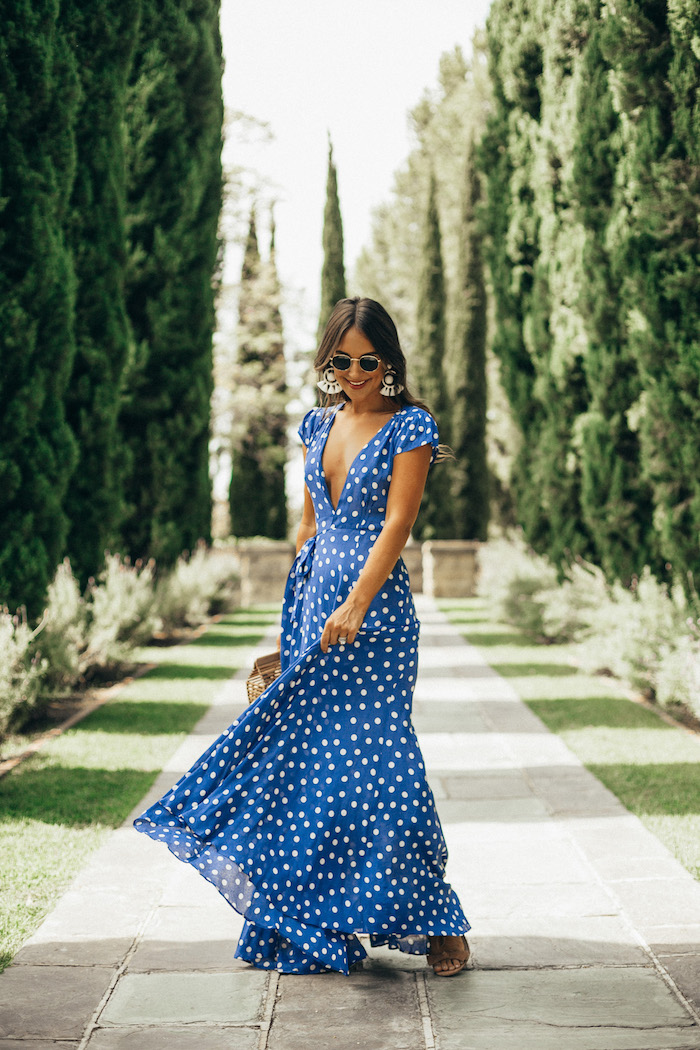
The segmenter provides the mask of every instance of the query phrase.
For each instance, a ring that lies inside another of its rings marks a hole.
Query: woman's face
[[[384,398],[380,391],[386,367],[370,342],[357,328],[353,327],[348,330],[336,349],[334,355],[344,354],[351,358],[350,367],[344,371],[334,367],[334,374],[344,393],[356,406],[369,409],[385,407]],[[372,358],[379,363],[374,371],[366,371],[361,367],[360,359],[364,357]]]

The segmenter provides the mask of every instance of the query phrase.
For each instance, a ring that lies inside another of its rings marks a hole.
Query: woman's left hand
[[[331,613],[325,624],[320,643],[321,650],[326,653],[331,645],[339,644],[352,644],[363,623],[366,609],[359,608],[350,597]]]

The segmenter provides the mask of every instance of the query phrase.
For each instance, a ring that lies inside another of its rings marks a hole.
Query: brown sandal
[[[428,964],[432,966],[436,975],[440,977],[449,977],[455,975],[464,969],[470,957],[470,950],[467,939],[463,936],[432,936],[429,940],[429,948],[427,958]],[[454,968],[447,970],[438,970],[436,966],[450,962],[457,964]]]

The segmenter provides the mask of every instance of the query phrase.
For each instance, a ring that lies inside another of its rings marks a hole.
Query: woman
[[[417,515],[428,470],[438,453],[438,434],[432,415],[406,390],[405,363],[393,322],[378,302],[355,298],[337,302],[327,325],[315,362],[328,405],[308,412],[299,430],[305,449],[305,498],[295,560],[285,589],[281,639],[282,675],[221,736],[168,795],[134,822],[137,829],[166,842],[175,855],[198,869],[246,919],[235,955],[256,966],[290,973],[349,972],[366,954],[356,934],[369,933],[371,943],[425,955],[439,976],[452,976],[464,968],[470,952],[463,934],[470,928],[454,892],[444,880],[447,851],[410,717],[417,662],[418,625],[401,553]]]

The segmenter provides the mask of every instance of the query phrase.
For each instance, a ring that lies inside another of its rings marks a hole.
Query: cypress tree
[[[581,508],[595,547],[595,558],[609,577],[628,581],[656,559],[651,492],[642,475],[638,435],[629,428],[629,412],[642,391],[639,374],[627,337],[627,310],[624,266],[619,266],[620,248],[629,235],[628,225],[619,221],[621,201],[616,174],[623,157],[623,133],[610,90],[610,69],[601,52],[603,29],[599,19],[599,2],[594,0],[589,38],[583,55],[577,112],[573,181],[578,217],[587,233],[584,244],[580,307],[589,340],[584,363],[590,402],[579,423],[582,471]]]
[[[75,441],[65,417],[64,400],[75,353],[73,321],[75,282],[70,248],[65,234],[69,201],[75,170],[75,120],[79,97],[75,57],[59,20],[56,0],[37,0],[30,4],[1,4],[3,45],[0,50],[0,333],[2,344],[0,367],[0,602],[13,610],[23,604],[31,618],[41,613],[47,586],[63,554],[68,523],[64,508],[65,493],[75,461]]]
[[[120,464],[121,456],[117,425],[121,379],[127,356],[130,336],[124,296],[124,272],[126,263],[124,121],[128,76],[136,40],[141,0],[121,0],[117,5],[108,0],[90,5],[70,0],[63,6],[64,20],[78,58],[82,91],[77,126],[77,172],[71,200],[70,234],[77,278],[76,319],[77,352],[66,400],[67,416],[77,441],[78,461],[66,497],[66,510],[71,523],[67,544],[72,566],[84,583],[100,569],[105,549],[116,542],[122,513]]]
[[[333,159],[332,145],[329,140],[328,167],[323,232],[323,260],[321,286],[321,302],[318,333],[319,342],[331,312],[337,301],[346,297],[346,286],[344,264],[343,229],[338,193],[337,174]]]
[[[261,497],[261,477],[256,453],[257,423],[260,419],[257,410],[257,391],[262,378],[260,365],[256,358],[255,345],[262,334],[262,320],[255,301],[255,290],[260,277],[261,261],[257,236],[255,208],[251,212],[242,265],[239,296],[239,320],[237,332],[237,352],[239,383],[234,405],[235,429],[234,446],[232,450],[232,471],[229,492],[230,517],[232,534],[238,537],[265,535],[265,509]]]
[[[238,350],[238,386],[234,401],[235,430],[229,498],[232,533],[238,537],[265,536],[275,539],[285,539],[287,526],[285,484],[286,442],[286,391],[284,350],[280,304],[280,289],[275,260],[274,222],[272,226],[269,260],[264,263],[261,259],[258,246],[255,213],[252,209],[242,267],[239,301]]]
[[[495,301],[494,351],[499,355],[502,381],[523,439],[513,466],[512,485],[518,518],[531,545],[560,564],[578,555],[590,555],[593,547],[581,513],[581,466],[576,420],[587,407],[588,397],[582,360],[585,347],[583,323],[576,310],[578,249],[570,186],[573,114],[573,76],[585,36],[580,25],[580,9],[566,5],[547,5],[541,0],[494,1],[487,26],[495,101],[481,161],[488,190],[487,220],[491,245],[489,253]]]
[[[517,497],[520,479],[528,475],[528,451],[536,437],[541,419],[541,407],[535,395],[535,368],[524,337],[526,307],[536,256],[536,227],[529,216],[526,235],[521,235],[514,218],[518,205],[532,199],[519,171],[521,158],[512,147],[514,101],[512,97],[514,82],[505,64],[515,36],[526,20],[522,10],[514,16],[505,5],[494,0],[486,23],[492,103],[485,131],[477,149],[478,169],[483,176],[486,193],[483,208],[484,226],[488,231],[485,252],[492,292],[493,328],[491,339],[492,350],[499,363],[500,380],[509,403],[515,424],[521,435],[520,447],[512,466],[511,486],[519,518],[522,514]],[[542,64],[528,35],[523,32],[523,51],[530,56],[528,71],[532,79],[526,100],[529,112],[523,123],[532,119],[530,113],[539,109],[538,76]]]
[[[659,546],[670,571],[684,579],[692,592],[700,576],[700,482],[696,465],[700,434],[700,390],[697,379],[700,354],[700,303],[697,272],[700,244],[697,216],[700,212],[700,147],[698,137],[698,104],[700,77],[697,50],[700,16],[695,6],[623,1],[607,21],[603,46],[605,57],[615,71],[621,117],[628,132],[624,173],[627,190],[624,206],[632,219],[626,242],[620,246],[618,266],[624,267],[629,348],[639,370],[642,392],[629,414],[640,438],[642,472],[652,489]]]
[[[266,534],[275,539],[285,539],[287,535],[287,513],[285,471],[287,456],[287,417],[286,413],[287,393],[283,322],[281,312],[281,289],[276,260],[275,226],[273,217],[271,225],[270,249],[267,269],[269,325],[270,335],[266,378],[270,388],[268,411],[268,429],[270,440],[268,457],[269,463],[267,491],[268,523]]]
[[[128,111],[128,182],[127,209],[129,263],[126,286],[127,310],[133,333],[133,351],[127,363],[120,427],[125,448],[126,518],[122,529],[124,548],[133,557],[153,556],[165,565],[210,535],[211,495],[208,458],[214,307],[219,252],[218,223],[222,193],[220,152],[222,116],[221,79],[222,66],[218,0],[143,0],[143,17],[130,81]]]
[[[445,374],[445,317],[446,301],[435,176],[431,174],[424,220],[423,239],[423,252],[419,277],[416,323],[417,337],[416,361],[420,396],[424,398],[436,417],[443,443],[450,443],[449,404]],[[422,540],[449,538],[453,536],[454,520],[450,488],[450,468],[445,462],[431,468],[426,486],[425,495],[414,530],[416,537]]]
[[[480,184],[474,161],[474,147],[472,141],[467,153],[457,289],[458,309],[455,341],[459,351],[457,367],[457,383],[452,401],[452,444],[456,461],[453,467],[454,532],[456,538],[486,540],[489,518],[489,477],[486,446],[486,422],[487,400],[486,361],[487,306],[481,247],[482,235],[477,223],[477,209],[480,198]]]

